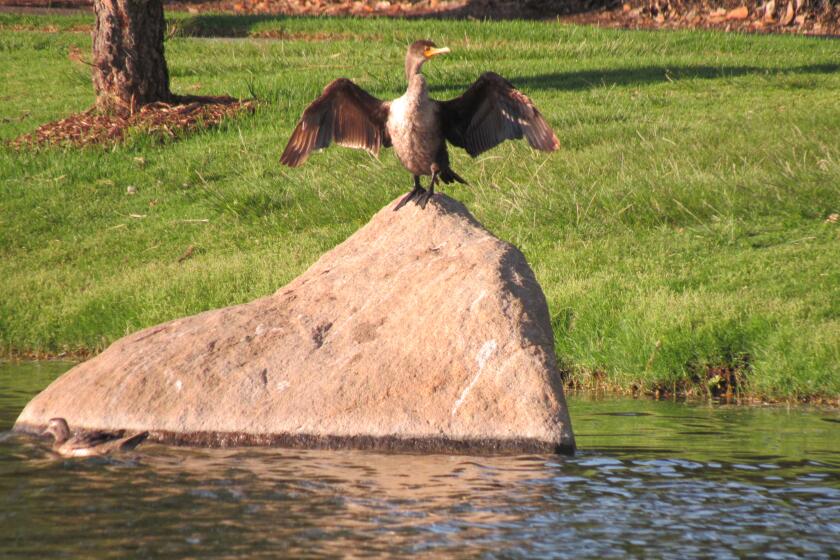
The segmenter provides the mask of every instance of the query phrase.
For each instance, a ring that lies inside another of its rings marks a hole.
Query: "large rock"
[[[487,452],[574,451],[574,440],[556,364],[548,308],[542,291],[520,251],[488,233],[459,202],[440,195],[423,210],[411,203],[396,213],[391,203],[354,235],[323,256],[302,275],[272,295],[247,303],[171,321],[124,337],[96,357],[73,368],[32,400],[21,413],[15,428],[26,431],[40,430],[52,416],[64,416],[73,428],[151,430],[153,440],[182,444],[384,448],[403,450]]]

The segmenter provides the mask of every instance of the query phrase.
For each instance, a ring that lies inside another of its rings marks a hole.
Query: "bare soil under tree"
[[[174,137],[185,131],[217,124],[226,117],[253,106],[253,101],[242,101],[228,97],[178,96],[170,91],[168,70],[164,50],[165,23],[162,0],[94,0],[96,19],[93,32],[92,62],[87,62],[82,53],[73,53],[77,60],[90,65],[96,101],[91,109],[39,127],[32,133],[16,138],[11,144],[19,148],[47,144],[68,144],[73,145],[108,144],[123,141],[131,130],[138,130],[159,138]]]

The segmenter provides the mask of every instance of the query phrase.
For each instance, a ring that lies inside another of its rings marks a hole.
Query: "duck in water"
[[[41,435],[50,435],[54,438],[53,451],[63,457],[88,457],[105,455],[115,451],[123,451],[133,449],[149,436],[148,431],[126,436],[123,431],[115,432],[103,432],[97,431],[80,434],[71,437],[71,433],[68,424],[64,418],[51,418],[48,423],[47,427]]]
[[[461,148],[474,157],[496,146],[505,140],[526,138],[533,148],[549,152],[559,149],[559,140],[531,100],[498,74],[491,72],[484,73],[459,97],[446,101],[437,101],[429,97],[426,80],[421,71],[423,64],[436,56],[450,52],[449,48],[437,48],[432,41],[415,41],[408,49],[405,64],[405,72],[408,86],[404,95],[392,101],[382,101],[372,96],[348,79],[340,78],[330,83],[318,98],[306,108],[281,157],[280,162],[293,168],[302,165],[313,150],[327,147],[333,142],[344,146],[364,149],[377,156],[381,147],[393,147],[398,159],[414,177],[414,189],[393,209],[398,210],[412,199],[423,208],[433,195],[437,181],[466,183],[450,166],[446,142]],[[431,176],[428,191],[420,185],[420,176]]]

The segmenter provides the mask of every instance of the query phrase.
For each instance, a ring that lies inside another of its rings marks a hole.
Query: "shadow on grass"
[[[526,90],[545,90],[576,91],[602,87],[639,85],[697,79],[718,79],[754,75],[797,74],[827,74],[840,72],[840,64],[813,64],[808,65],[785,67],[728,66],[695,65],[683,66],[652,66],[548,73],[529,76],[506,76],[516,87]],[[280,25],[276,29],[266,28],[255,32],[254,28],[266,22],[280,23],[302,16],[266,15],[240,15],[208,14],[170,21],[172,35],[180,36],[241,38],[250,37],[268,37],[278,39],[319,41],[371,39],[371,34],[355,34],[344,31],[298,32],[285,31]],[[466,89],[472,82],[445,85],[437,84],[430,86],[431,91],[443,91],[455,89]]]
[[[313,41],[321,42],[343,40],[377,39],[380,37],[373,33],[356,33],[344,30],[300,31],[289,31],[283,28],[283,23],[293,19],[313,16],[279,15],[237,15],[213,14],[194,16],[182,19],[176,18],[167,21],[170,37],[263,38],[282,40]],[[275,25],[259,26],[267,22]]]
[[[661,82],[697,79],[718,79],[751,75],[800,74],[828,74],[840,71],[840,64],[816,64],[812,65],[767,68],[748,66],[649,66],[637,68],[626,68],[603,70],[588,70],[513,77],[509,79],[518,87],[530,89],[571,90],[581,90],[601,87],[639,85]]]
[[[212,15],[202,15],[168,21],[171,36],[194,37],[214,37],[241,38],[251,36],[252,28],[257,25],[264,22],[281,22],[288,19],[285,15],[234,15],[214,14]]]
[[[552,73],[529,76],[505,76],[515,87],[525,90],[543,90],[576,91],[602,87],[642,85],[663,82],[674,82],[682,80],[701,79],[710,80],[750,75],[801,74],[828,74],[840,71],[840,64],[814,64],[799,66],[766,68],[749,66],[649,66],[637,68],[622,68],[603,70],[588,70]],[[468,88],[472,83],[465,83],[429,86],[431,91],[443,91]]]

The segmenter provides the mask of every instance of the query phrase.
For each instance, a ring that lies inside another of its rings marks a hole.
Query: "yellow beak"
[[[428,48],[424,53],[425,57],[428,59],[441,54],[445,54],[450,52],[450,49],[447,47],[440,48]]]

